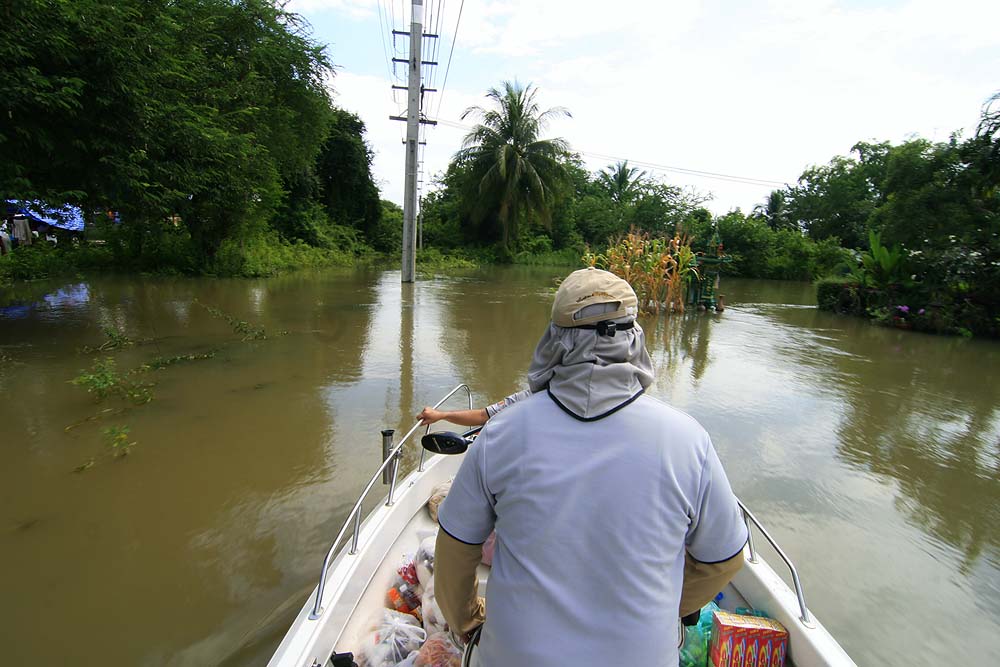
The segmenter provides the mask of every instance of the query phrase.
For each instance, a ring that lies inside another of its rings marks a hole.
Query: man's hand
[[[435,409],[431,407],[424,407],[421,412],[416,417],[420,419],[421,425],[430,425],[444,418],[446,414],[441,411]]]

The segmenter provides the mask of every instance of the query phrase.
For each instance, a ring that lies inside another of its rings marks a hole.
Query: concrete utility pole
[[[423,0],[412,0],[411,9],[411,23],[409,33],[393,30],[393,35],[408,35],[410,39],[410,56],[408,60],[393,58],[393,62],[408,62],[408,101],[407,116],[390,116],[390,120],[405,121],[407,125],[405,144],[406,153],[403,218],[402,253],[402,265],[401,280],[404,284],[415,280],[415,252],[417,237],[416,223],[418,155],[419,146],[425,142],[419,142],[419,128],[421,124],[437,125],[436,121],[426,120],[421,117],[421,109],[423,92],[436,92],[436,89],[424,88],[421,83],[421,65],[437,65],[437,62],[421,61],[421,46],[424,37],[438,38],[438,35],[423,34]],[[403,87],[393,85],[393,89],[403,89]]]
[[[402,249],[402,282],[413,282],[415,278],[416,226],[418,145],[420,124],[421,82],[421,52],[423,29],[423,0],[412,0],[411,9],[409,74],[408,83],[408,100],[406,140],[406,153]]]

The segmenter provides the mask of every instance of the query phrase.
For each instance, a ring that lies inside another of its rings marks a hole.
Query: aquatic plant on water
[[[124,333],[115,328],[106,326],[101,329],[107,339],[97,347],[85,346],[82,351],[86,354],[108,351],[132,346],[136,343]]]
[[[128,456],[131,450],[137,443],[129,439],[130,428],[127,426],[113,426],[103,430],[106,439],[106,443],[113,456],[117,458]]]
[[[680,231],[671,238],[653,238],[647,233],[638,231],[633,228],[628,234],[612,242],[603,253],[596,254],[589,251],[583,255],[583,263],[612,272],[629,282],[636,293],[641,311],[645,313],[658,314],[663,310],[670,312],[683,312],[686,291],[691,280],[699,277],[695,263],[696,257],[690,246],[690,239]]]
[[[267,334],[265,328],[261,325],[257,325],[238,318],[225,312],[220,309],[201,302],[196,299],[195,302],[204,308],[215,317],[226,321],[231,327],[233,332],[241,336],[241,341],[246,342],[256,340],[267,340]]]
[[[134,381],[118,373],[114,359],[109,357],[96,360],[90,370],[81,372],[78,376],[70,381],[73,385],[82,387],[89,393],[94,394],[95,398],[100,401],[111,396],[117,396],[138,405],[145,404],[152,400],[153,396],[151,385]]]

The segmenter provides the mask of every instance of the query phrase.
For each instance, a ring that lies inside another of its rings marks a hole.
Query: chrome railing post
[[[386,429],[381,431],[382,441],[382,460],[383,462],[388,459],[392,450],[392,440],[394,433],[394,429]],[[382,484],[390,484],[390,472],[387,468],[382,471]]]
[[[421,445],[420,450],[420,457],[418,467],[418,472],[423,472],[424,468],[425,456],[426,451]],[[425,430],[425,436],[429,433],[430,426],[429,424]]]
[[[386,506],[391,506],[393,503],[395,489],[398,475],[399,464],[401,457],[401,450],[398,450],[393,458],[392,464],[390,465],[391,473],[390,486],[386,502]]]
[[[354,525],[352,537],[351,548],[349,552],[350,555],[355,555],[357,551],[360,530],[362,511],[362,505],[359,505],[354,517]]]
[[[747,528],[748,536],[748,545],[750,554],[749,561],[751,563],[758,563],[757,558],[752,529],[750,520],[744,509],[743,514],[744,521]]]

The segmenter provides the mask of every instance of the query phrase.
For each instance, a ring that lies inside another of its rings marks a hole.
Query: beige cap
[[[628,282],[612,273],[591,267],[572,272],[561,284],[556,293],[552,311],[552,324],[563,327],[573,327],[637,315],[637,297]],[[617,309],[576,319],[573,317],[586,307],[598,304],[617,304]]]

